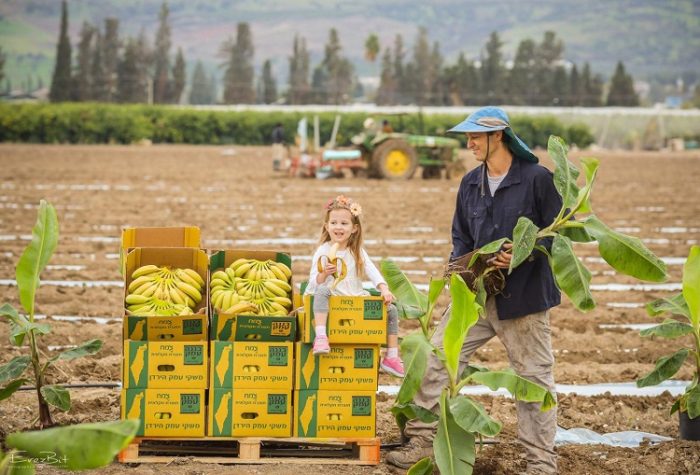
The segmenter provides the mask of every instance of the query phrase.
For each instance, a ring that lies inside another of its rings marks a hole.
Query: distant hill
[[[540,42],[545,30],[553,30],[565,43],[565,58],[579,64],[590,61],[593,71],[609,77],[619,59],[637,79],[662,75],[672,78],[684,72],[700,70],[700,2],[693,0],[493,0],[487,2],[471,0],[351,0],[169,0],[174,46],[182,46],[187,60],[203,59],[211,69],[221,61],[217,56],[221,43],[235,33],[236,22],[248,21],[251,25],[255,47],[255,61],[259,65],[269,57],[278,76],[285,79],[294,34],[305,36],[314,63],[320,59],[331,26],[338,30],[344,51],[361,75],[377,75],[379,64],[369,64],[363,57],[364,41],[370,33],[378,33],[382,47],[393,46],[394,36],[401,34],[409,56],[419,26],[427,27],[431,41],[438,41],[445,61],[451,64],[461,50],[471,59],[477,58],[492,31],[498,31],[505,43],[502,51],[511,59],[519,42],[527,37]],[[29,74],[42,76],[47,83],[53,66],[60,14],[60,0],[0,0],[0,43],[7,56],[6,73],[16,85]],[[83,21],[101,25],[106,15],[120,18],[121,36],[136,35],[143,30],[152,40],[155,33],[161,0],[69,0],[71,38],[74,47]]]

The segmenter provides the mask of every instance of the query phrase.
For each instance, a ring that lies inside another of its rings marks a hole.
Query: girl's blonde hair
[[[359,203],[353,201],[353,200],[342,195],[340,195],[335,198],[330,200],[325,206],[324,220],[319,241],[321,245],[331,240],[330,235],[326,226],[329,220],[330,212],[339,209],[345,209],[350,212],[352,224],[357,225],[357,230],[351,235],[347,246],[356,261],[356,268],[358,277],[364,276],[364,263],[362,257],[361,250],[363,241],[362,228],[360,217],[362,213],[362,209]]]

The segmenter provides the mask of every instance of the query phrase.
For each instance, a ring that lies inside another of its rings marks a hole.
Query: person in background
[[[554,185],[552,173],[538,163],[538,159],[511,129],[508,116],[500,107],[482,107],[447,132],[465,133],[471,151],[480,165],[464,176],[458,190],[452,229],[453,246],[450,262],[501,237],[513,238],[513,231],[520,216],[526,216],[540,228],[550,225],[561,208],[562,200]],[[505,287],[501,293],[488,296],[483,314],[469,332],[461,349],[460,373],[476,350],[497,335],[505,347],[511,366],[519,376],[541,385],[555,395],[549,309],[560,303],[560,295],[545,254],[536,250],[524,262],[505,277]],[[557,474],[557,457],[554,446],[557,423],[556,408],[541,413],[539,404],[517,401],[518,437],[524,448],[527,467],[524,473],[528,475]],[[417,419],[407,422],[404,433],[409,439],[408,445],[387,454],[387,463],[407,469],[421,459],[433,455],[432,445],[436,424],[424,423]],[[414,399],[414,403],[433,412],[437,409],[441,391],[449,377],[435,355],[431,355],[422,384]],[[505,271],[510,267],[512,244],[507,245],[491,259],[491,264]],[[442,348],[444,331],[451,312],[448,307],[432,339],[433,345]]]
[[[284,130],[282,124],[278,122],[273,129],[272,134],[272,147],[273,169],[277,171],[290,168],[288,163],[282,163],[286,160],[285,157]]]
[[[370,259],[363,246],[362,226],[360,219],[362,208],[358,203],[341,194],[327,203],[324,209],[324,222],[321,232],[320,245],[313,255],[308,285],[305,290],[305,295],[313,295],[313,311],[315,319],[315,337],[313,345],[313,355],[330,353],[330,348],[327,336],[326,326],[329,308],[330,295],[365,296],[371,295],[363,287],[362,277],[366,275],[381,294],[387,309],[388,325],[387,348],[385,356],[380,362],[380,370],[398,377],[404,377],[403,362],[399,355],[398,340],[398,310],[393,303],[395,299],[382,275]],[[323,257],[328,255],[332,246],[336,246],[336,257],[343,259],[341,265],[334,264]],[[336,273],[345,274],[344,278],[340,279],[333,278]]]
[[[382,122],[382,127],[381,129],[382,133],[388,134],[393,133],[393,128],[390,123],[387,119],[384,119]]]

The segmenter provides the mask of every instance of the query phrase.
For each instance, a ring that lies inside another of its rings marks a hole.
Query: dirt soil
[[[305,279],[321,224],[323,203],[341,193],[361,201],[366,248],[375,261],[393,257],[416,283],[426,284],[431,276],[439,276],[450,250],[450,228],[459,179],[386,181],[353,178],[324,180],[289,178],[272,172],[271,149],[261,147],[117,146],[54,146],[0,145],[0,280],[14,280],[14,268],[30,236],[40,198],[55,204],[60,222],[60,243],[41,279],[46,283],[38,290],[37,313],[48,315],[53,332],[40,340],[44,354],[51,356],[59,345],[74,345],[92,338],[102,338],[105,348],[95,356],[58,364],[48,377],[51,383],[89,383],[112,382],[120,380],[122,287],[54,286],[47,281],[119,281],[118,252],[121,227],[199,225],[205,249],[274,249],[292,253],[295,282]],[[596,156],[601,162],[593,197],[593,210],[607,225],[639,238],[658,255],[668,260],[669,283],[680,283],[683,259],[700,238],[700,153],[650,153],[572,152],[573,162],[582,156]],[[557,383],[576,384],[631,382],[652,369],[655,360],[676,350],[678,342],[640,338],[636,330],[602,328],[604,324],[651,323],[642,304],[673,292],[638,287],[624,290],[604,289],[594,291],[597,307],[586,314],[576,311],[567,299],[552,311],[552,338],[557,360],[555,375]],[[560,446],[558,450],[561,474],[700,474],[700,443],[676,440],[632,449],[601,446]],[[584,427],[601,433],[633,429],[678,438],[677,419],[667,414],[674,398],[667,393],[653,397],[559,395],[559,425],[564,428]],[[495,445],[486,446],[477,458],[475,474],[512,474],[522,470],[517,442],[515,408],[510,398],[483,396],[476,398],[505,426]],[[292,465],[228,466],[196,463],[185,458],[167,466],[145,465],[134,467],[115,463],[100,472],[110,474],[163,473],[183,475],[209,473],[277,475],[298,472]],[[67,414],[53,413],[60,423],[112,420],[119,418],[119,391],[112,388],[72,389],[73,408]],[[0,435],[31,428],[36,412],[36,397],[29,390],[0,402]],[[579,245],[577,251],[593,274],[593,284],[638,284],[634,279],[619,275],[598,258],[596,246]],[[398,442],[399,434],[389,411],[394,398],[382,393],[378,398],[378,433],[384,443]],[[404,473],[383,463],[376,467],[332,466],[305,466],[306,474],[371,474]],[[477,352],[474,362],[495,369],[508,366],[504,347],[496,339]],[[9,327],[0,321],[0,364],[26,352],[8,344]],[[0,300],[20,308],[16,286],[0,284]],[[398,385],[399,380],[381,374],[380,385]],[[416,327],[410,322],[401,322],[402,335]],[[468,168],[475,166],[473,158],[464,154]],[[545,166],[552,168],[552,162],[541,152]],[[689,379],[689,366],[677,378]],[[77,322],[60,316],[87,317]],[[41,473],[54,473],[50,467],[42,467]]]

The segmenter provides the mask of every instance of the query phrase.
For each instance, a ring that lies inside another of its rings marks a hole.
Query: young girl
[[[362,286],[362,276],[366,275],[381,294],[387,307],[388,323],[387,352],[379,367],[386,372],[399,377],[404,377],[403,363],[398,353],[398,311],[392,302],[394,298],[381,274],[370,259],[367,253],[362,247],[361,206],[347,197],[340,195],[325,205],[325,217],[320,239],[321,244],[313,256],[309,281],[305,294],[314,294],[313,309],[315,317],[315,329],[316,335],[313,346],[313,354],[324,354],[330,351],[326,330],[326,326],[330,295],[365,296],[370,294]],[[322,256],[327,256],[333,245],[337,247],[336,257],[342,258],[344,269],[332,264]],[[344,278],[338,281],[332,276],[337,271],[346,274]],[[319,260],[322,268],[319,272]]]

